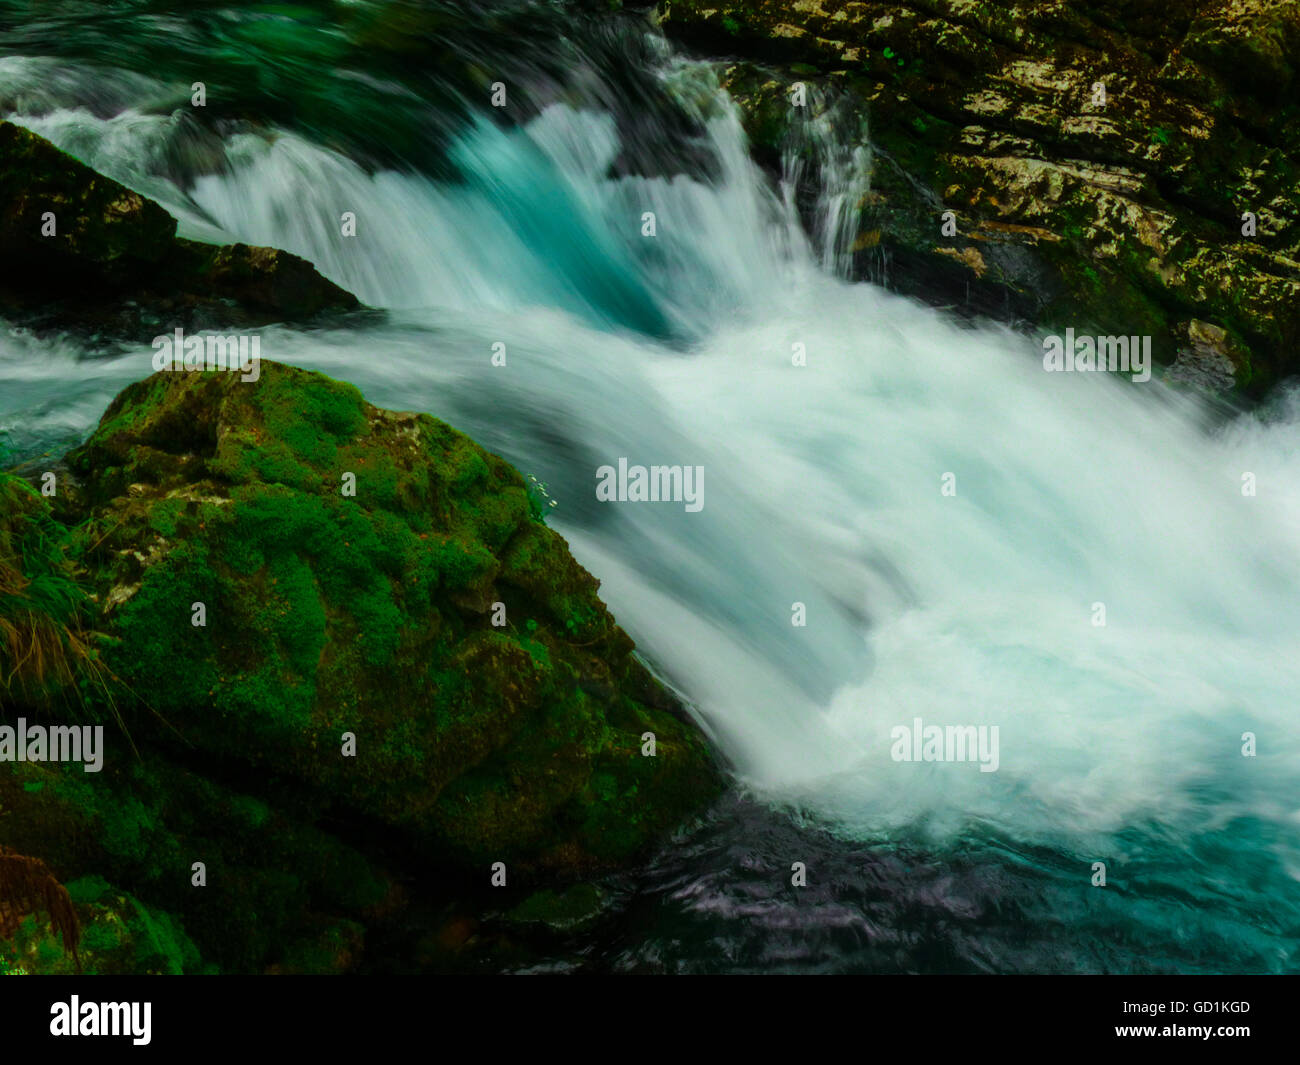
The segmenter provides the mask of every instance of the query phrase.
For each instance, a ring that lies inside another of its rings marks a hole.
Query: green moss
[[[99,576],[101,599],[121,602],[107,619],[113,641],[106,653],[139,700],[132,717],[138,729],[159,717],[169,724],[161,739],[285,776],[312,795],[409,831],[428,844],[465,856],[493,851],[508,858],[580,853],[599,844],[584,837],[585,815],[568,807],[586,793],[592,765],[613,736],[604,715],[622,712],[616,692],[633,677],[648,685],[630,656],[632,645],[597,599],[595,580],[573,561],[562,539],[535,519],[523,479],[502,461],[429,416],[391,414],[365,406],[354,388],[265,361],[255,387],[219,374],[172,375],[129,388],[88,443],[71,457],[98,507],[78,538],[82,555]],[[148,828],[132,803],[105,820],[113,851],[137,850]],[[641,822],[640,847],[668,824],[668,817]],[[357,758],[339,756],[343,731],[358,735]],[[702,746],[687,755],[700,763],[702,783],[715,780]],[[502,630],[491,625],[494,602],[506,603],[508,622]],[[339,474],[356,472],[356,495],[342,495]],[[190,624],[195,601],[206,604],[206,626]],[[459,806],[471,812],[455,824],[448,812]],[[595,700],[579,687],[579,680],[604,694]]]
[[[71,720],[102,720],[108,715],[108,686],[89,627],[89,600],[69,556],[69,532],[54,519],[44,498],[20,478],[0,471],[0,716],[7,710],[56,707]]]
[[[328,974],[346,972],[360,953],[364,940],[365,927],[358,922],[342,921],[331,925],[320,932],[296,941],[286,952],[284,962],[278,967],[278,971],[293,974]]]
[[[149,906],[98,876],[88,876],[69,883],[67,887],[83,929],[78,950],[83,972],[88,975],[123,974],[153,974],[176,975],[200,971],[201,965],[199,952],[174,916]],[[76,961],[45,922],[29,915],[4,950],[28,972],[47,974],[69,974],[76,971]]]
[[[588,928],[603,916],[608,899],[607,893],[595,884],[579,883],[560,891],[546,889],[534,893],[507,914],[505,920],[509,925],[530,926],[541,926],[554,933],[567,934]]]
[[[89,873],[68,881],[68,891],[79,908],[97,901],[110,884],[128,884],[144,911],[139,914],[114,904],[129,920],[133,942],[151,944],[149,958],[121,962],[121,971],[192,971],[199,963],[186,944],[191,936],[212,962],[234,971],[257,971],[279,957],[280,951],[325,913],[357,915],[380,902],[389,892],[388,882],[366,859],[328,834],[275,810],[262,799],[234,792],[170,764],[155,750],[144,761],[123,765],[111,763],[93,778],[62,766],[4,764],[0,769],[0,840],[22,852],[40,854],[55,870]],[[207,865],[208,886],[200,889],[190,886],[191,864],[198,859]],[[39,794],[30,794],[22,785],[31,778],[47,783]]]

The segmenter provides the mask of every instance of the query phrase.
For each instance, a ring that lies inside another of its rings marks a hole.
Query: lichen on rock
[[[816,109],[792,107],[786,91],[796,81],[812,81],[854,101],[869,122],[874,165],[871,192],[861,203],[855,272],[939,304],[1058,331],[1069,326],[1103,335],[1151,335],[1157,360],[1169,364],[1190,353],[1186,322],[1196,318],[1223,332],[1234,387],[1257,396],[1300,365],[1300,155],[1293,133],[1300,119],[1295,56],[1300,53],[1300,5],[1294,0],[1174,0],[1121,5],[1028,0],[1002,5],[976,0],[915,0],[911,3],[673,0],[660,6],[663,30],[705,55],[728,56],[724,80],[742,106],[758,160],[771,164]],[[956,232],[943,232],[941,213],[955,215]]]

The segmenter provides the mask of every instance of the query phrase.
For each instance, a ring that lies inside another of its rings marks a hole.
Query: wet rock
[[[69,465],[81,479],[71,509],[85,512],[84,559],[111,643],[104,658],[136,698],[141,729],[159,715],[187,747],[247,768],[288,776],[309,793],[403,833],[425,853],[483,869],[496,862],[568,874],[629,861],[716,791],[719,781],[706,746],[684,712],[636,659],[631,642],[596,596],[597,584],[540,518],[519,473],[436,418],[374,409],[353,386],[266,361],[256,383],[230,373],[160,373],[123,391]],[[657,756],[641,756],[646,732],[656,736]]]
[[[307,261],[283,251],[242,245],[214,246],[177,238],[175,221],[160,205],[99,174],[20,125],[0,124],[0,311],[36,328],[73,328],[109,338],[143,341],[176,328],[245,327],[358,308],[357,299],[320,275]]]
[[[797,79],[819,84],[832,94],[854,100],[868,126],[873,162],[870,193],[862,201],[854,273],[956,309],[1026,322],[1054,332],[1069,326],[1105,334],[1151,335],[1157,360],[1171,364],[1187,346],[1185,323],[1193,317],[1218,323],[1243,345],[1236,387],[1255,395],[1300,366],[1300,149],[1293,135],[1300,113],[1295,61],[1300,23],[1295,0],[1176,0],[1117,5],[1033,0],[1000,5],[976,0],[921,0],[913,3],[673,0],[660,5],[664,31],[705,54],[742,58],[725,78],[745,112],[757,158],[770,166],[816,109],[793,109],[785,91]],[[955,231],[942,225],[944,211],[952,211]]]
[[[1168,375],[1170,379],[1184,383],[1206,392],[1230,392],[1235,386],[1238,370],[1249,357],[1223,328],[1197,319],[1185,324],[1188,345],[1181,349]]]
[[[557,936],[564,936],[588,931],[613,908],[613,900],[608,892],[595,884],[576,884],[562,891],[546,889],[533,894],[505,915],[502,920],[505,926],[519,932]]]

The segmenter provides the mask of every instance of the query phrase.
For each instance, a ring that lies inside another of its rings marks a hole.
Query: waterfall
[[[440,416],[546,483],[559,504],[551,516],[647,659],[679,690],[755,796],[817,818],[852,840],[919,840],[938,848],[991,838],[1053,849],[1085,886],[1093,859],[1142,875],[1179,876],[1187,894],[1215,898],[1244,924],[1265,907],[1268,929],[1295,928],[1294,879],[1300,875],[1300,723],[1300,403],[1282,394],[1269,409],[1217,422],[1197,399],[1160,383],[1045,371],[1039,341],[992,324],[970,328],[909,300],[837,276],[870,160],[814,129],[828,153],[820,235],[805,237],[788,196],[750,163],[739,116],[705,65],[669,56],[647,76],[699,128],[708,167],[656,174],[620,172],[625,145],[613,113],[560,94],[513,127],[488,114],[461,123],[446,152],[450,174],[373,164],[290,128],[238,128],[224,135],[220,165],[175,181],[160,165],[180,120],[128,107],[89,109],[86,82],[50,81],[47,61],[0,62],[0,99],[14,99],[23,76],[55,87],[16,119],[172,209],[186,234],[292,249],[387,316],[363,327],[262,330],[262,354],[356,382],[371,402]],[[85,434],[117,388],[150,372],[148,338],[109,359],[82,359],[75,343],[9,333],[0,343],[0,426],[29,451]],[[672,502],[598,502],[596,469],[619,461],[703,467],[707,492],[698,514]],[[1000,767],[893,760],[891,734],[914,722],[1000,729]],[[1253,879],[1229,885],[1216,846]],[[356,214],[356,237],[341,234],[342,213]],[[1257,756],[1243,757],[1244,734],[1256,736]]]

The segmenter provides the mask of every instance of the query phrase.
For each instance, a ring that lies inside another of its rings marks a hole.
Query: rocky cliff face
[[[1157,358],[1212,388],[1234,384],[1255,395],[1300,366],[1300,69],[1300,5],[1294,0],[1112,0],[1108,2],[929,0],[900,4],[834,0],[670,0],[659,7],[664,31],[703,54],[734,57],[723,77],[744,107],[758,156],[770,164],[817,109],[847,107],[867,120],[874,152],[872,192],[860,203],[856,271],[939,303],[1059,329],[1118,335],[1152,335]],[[803,111],[790,106],[790,88],[801,80],[824,90]]]

